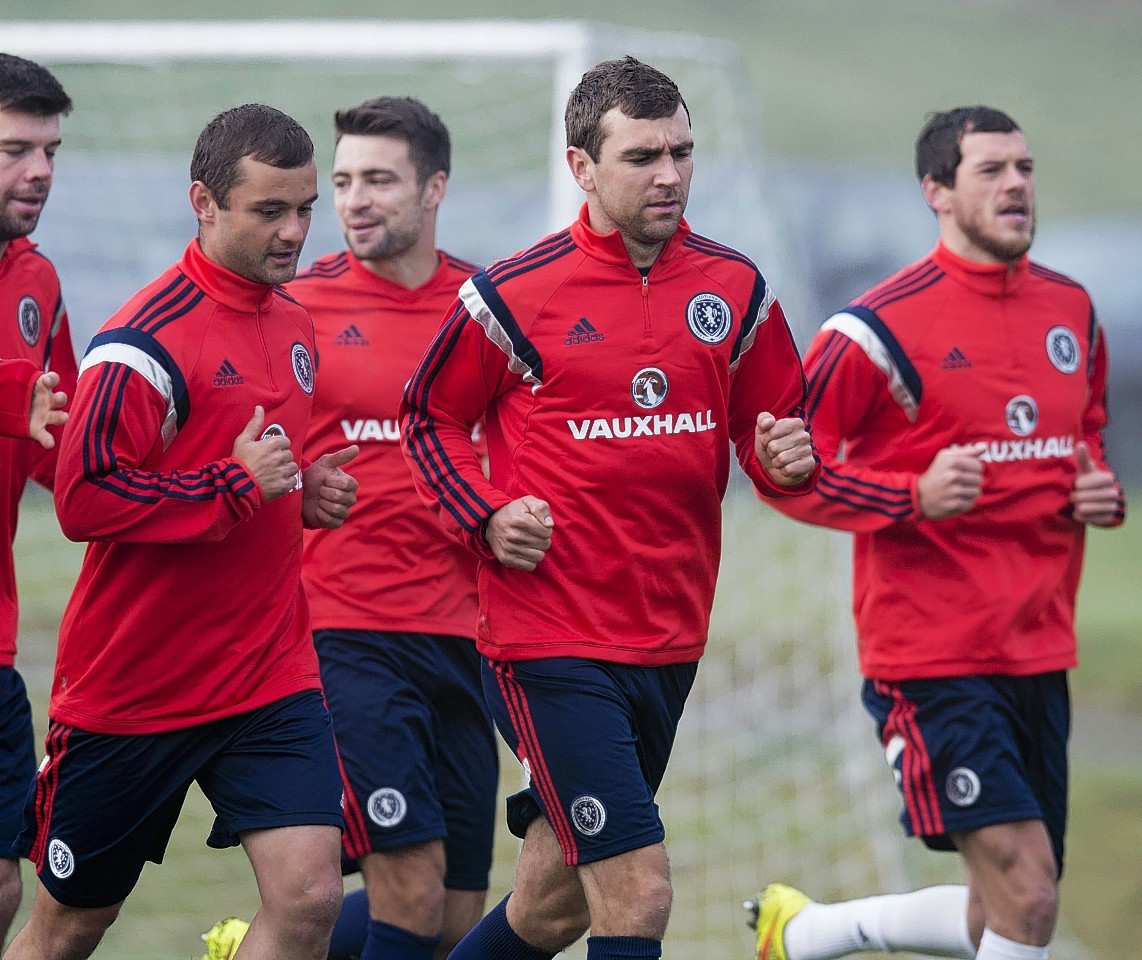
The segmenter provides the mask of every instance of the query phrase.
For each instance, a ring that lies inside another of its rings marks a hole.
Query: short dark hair
[[[49,117],[68,114],[73,107],[72,101],[54,75],[44,67],[32,61],[8,53],[0,53],[0,109],[9,109],[42,117]]]
[[[451,146],[449,131],[439,116],[420,101],[411,97],[382,96],[365,101],[357,106],[335,112],[334,119],[337,143],[344,135],[389,136],[406,140],[419,184],[423,185],[431,175],[441,171],[449,175]]]
[[[958,167],[962,159],[960,146],[963,136],[969,133],[1007,133],[1021,130],[1015,121],[1005,113],[992,107],[977,105],[930,113],[917,139],[915,151],[917,176],[922,181],[927,176],[949,188],[954,186]]]
[[[571,93],[565,109],[566,146],[582,148],[595,162],[599,160],[605,134],[601,127],[603,115],[617,106],[625,116],[634,119],[659,119],[672,116],[680,105],[685,108],[689,119],[689,110],[676,84],[665,74],[627,54],[621,59],[601,62],[585,74]]]
[[[215,116],[204,128],[198,138],[191,161],[190,174],[192,181],[200,181],[210,190],[219,207],[226,209],[230,191],[240,182],[240,160],[247,157],[280,169],[294,169],[304,166],[313,160],[314,150],[311,138],[298,122],[281,111],[263,104],[253,103],[234,107]]]

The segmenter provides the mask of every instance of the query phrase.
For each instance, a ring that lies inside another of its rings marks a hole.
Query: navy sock
[[[656,960],[662,956],[662,941],[630,936],[589,936],[587,940],[587,960]]]
[[[506,905],[508,897],[504,897],[461,941],[449,955],[448,960],[551,960],[556,954],[530,945],[518,936],[508,923],[506,916]]]
[[[349,893],[344,897],[341,911],[336,921],[332,934],[329,952],[329,960],[350,960],[361,957],[365,945],[369,918],[366,891],[362,888]]]
[[[368,931],[364,949],[360,956],[360,960],[431,960],[440,941],[441,937],[425,937],[387,923],[370,919],[367,926]]]

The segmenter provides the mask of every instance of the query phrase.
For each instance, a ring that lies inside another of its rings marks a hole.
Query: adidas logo
[[[603,334],[598,332],[585,317],[581,317],[579,321],[567,334],[564,345],[574,345],[600,341],[605,339]]]
[[[360,331],[355,324],[351,324],[333,339],[334,346],[369,346],[369,341]]]
[[[224,359],[214,378],[214,386],[219,387],[240,385],[244,384],[244,378],[240,375],[235,367],[228,359]]]
[[[958,347],[953,347],[940,364],[940,369],[945,370],[966,369],[972,367],[972,363],[963,353]]]

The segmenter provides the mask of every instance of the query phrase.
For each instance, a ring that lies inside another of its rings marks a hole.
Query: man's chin
[[[18,219],[9,217],[0,218],[0,243],[5,243],[9,241],[30,235],[36,228],[39,219],[38,215],[30,220],[23,218]]]

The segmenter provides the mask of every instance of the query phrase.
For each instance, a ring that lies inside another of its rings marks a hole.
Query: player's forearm
[[[55,499],[61,530],[70,540],[148,543],[181,543],[219,541],[237,524],[251,517],[262,503],[262,496],[252,477],[238,461],[228,457],[193,471],[154,472],[132,469],[116,469],[101,473],[86,471],[73,462],[63,464],[57,473]]]

